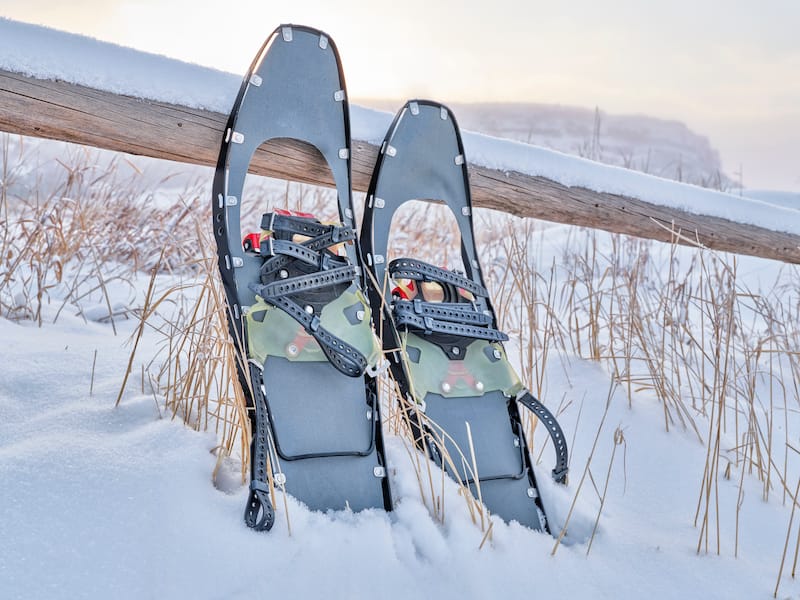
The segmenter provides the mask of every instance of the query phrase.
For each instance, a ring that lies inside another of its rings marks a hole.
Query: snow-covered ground
[[[744,195],[748,197],[763,201],[770,204],[780,206],[784,206],[789,208],[800,209],[800,193],[769,190],[745,190]]]
[[[705,445],[687,430],[664,431],[662,406],[650,393],[635,394],[632,406],[620,388],[613,394],[591,463],[596,487],[602,490],[618,430],[625,439],[617,448],[598,531],[587,557],[588,542],[599,507],[599,496],[586,481],[569,526],[568,542],[553,555],[554,538],[494,519],[493,540],[480,548],[483,535],[449,482],[445,491],[446,522],[436,522],[422,501],[413,466],[400,437],[388,438],[395,512],[313,513],[289,498],[290,535],[281,502],[276,527],[269,533],[253,533],[241,520],[247,490],[243,486],[222,492],[211,483],[216,435],[192,432],[169,418],[150,392],[131,384],[119,407],[113,407],[130,352],[127,342],[137,320],[117,321],[119,335],[113,335],[109,324],[87,322],[71,314],[62,314],[55,325],[0,320],[3,366],[0,393],[0,598],[251,598],[255,596],[358,598],[458,597],[465,598],[766,598],[775,582],[789,511],[778,492],[764,503],[756,478],[746,478],[738,558],[733,558],[733,517],[739,492],[737,480],[719,480],[723,554],[695,553],[699,530],[692,525],[705,458]],[[571,443],[571,481],[566,490],[553,485],[547,476],[552,458],[547,450],[537,471],[546,505],[556,531],[565,520],[601,423],[612,380],[601,365],[564,354],[548,363],[546,403],[570,406],[559,417]],[[571,236],[567,227],[548,227],[543,248],[554,256]],[[143,358],[154,353],[155,337],[146,335],[138,353]],[[775,264],[748,258],[747,272],[775,268]],[[781,598],[800,593],[799,585],[784,579]],[[54,308],[45,308],[45,322],[52,320]],[[146,279],[137,286],[143,296]]]
[[[757,474],[744,474],[740,490],[738,469],[717,479],[720,553],[716,553],[717,531],[697,550],[700,528],[693,525],[706,463],[708,428],[714,417],[698,409],[694,416],[703,441],[688,427],[664,427],[665,407],[650,388],[631,392],[615,387],[607,363],[586,360],[567,350],[548,359],[541,399],[552,409],[564,407],[559,417],[571,446],[571,479],[566,489],[550,483],[551,450],[546,447],[536,472],[554,531],[560,529],[575,501],[565,541],[554,553],[554,538],[494,519],[491,540],[471,520],[453,485],[445,481],[446,522],[434,520],[424,501],[404,440],[394,435],[387,439],[391,478],[396,504],[394,512],[312,513],[289,497],[290,532],[282,502],[274,530],[255,534],[241,520],[247,491],[230,472],[218,488],[211,482],[218,440],[213,431],[197,433],[170,419],[161,398],[137,381],[141,365],[156,353],[159,336],[148,329],[140,345],[131,383],[117,408],[114,404],[127,366],[136,319],[117,319],[113,325],[99,321],[102,303],[83,306],[83,318],[72,303],[56,317],[63,289],[57,286],[45,293],[41,322],[0,320],[0,598],[251,598],[255,597],[408,598],[767,598],[774,590],[792,507],[778,481],[765,501]],[[25,63],[30,74],[62,77],[72,72],[83,83],[101,86],[111,77],[121,78],[114,85],[140,85],[158,95],[164,59],[91,46],[83,39],[0,20],[0,67],[13,68]],[[706,192],[543,150],[475,135],[466,137],[468,158],[499,168],[540,169],[549,176],[606,186],[693,199]],[[598,256],[610,255],[620,239],[600,232],[587,247],[588,233],[569,226],[540,226],[529,238],[540,268],[594,245]],[[741,284],[756,292],[784,294],[790,307],[798,304],[798,269],[750,257],[736,259]],[[798,229],[797,208],[745,201],[708,192],[714,204],[738,201],[736,217]],[[655,271],[690,270],[695,250],[652,244],[647,255]],[[239,77],[180,67],[173,75],[180,81],[220,81],[219,97],[202,106],[222,110]],[[769,412],[770,438],[798,446],[797,403]],[[141,306],[148,279],[143,275],[110,290],[110,304],[135,309]],[[388,114],[355,111],[354,120],[363,136],[382,135]],[[790,579],[794,528],[779,598],[800,598],[800,584]],[[787,390],[790,399],[797,383],[789,370],[779,379],[759,378],[759,389]],[[721,436],[722,454],[733,456],[740,441],[731,430]],[[88,53],[101,58],[76,74],[74,59]],[[798,472],[794,454],[790,454],[787,485],[793,492]],[[621,271],[634,268],[639,254],[616,266]],[[161,276],[162,288],[178,282],[180,275]],[[124,83],[139,68],[143,78]],[[55,50],[46,60],[38,53]]]

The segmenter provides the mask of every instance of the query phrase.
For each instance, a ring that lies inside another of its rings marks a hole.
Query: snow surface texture
[[[745,479],[739,558],[732,557],[733,519],[739,496],[736,480],[719,479],[723,554],[695,555],[698,532],[692,525],[706,449],[690,432],[663,432],[663,408],[651,393],[637,393],[630,409],[624,393],[614,394],[591,464],[600,486],[614,447],[613,434],[618,427],[625,431],[626,449],[618,449],[597,534],[587,558],[587,543],[600,504],[587,482],[570,522],[570,544],[551,556],[554,539],[495,519],[493,540],[479,549],[483,537],[449,481],[445,490],[446,523],[436,523],[423,503],[414,471],[401,439],[388,437],[387,448],[396,508],[390,515],[381,511],[313,513],[289,498],[292,531],[290,536],[281,499],[274,531],[262,535],[247,529],[241,520],[247,489],[229,483],[227,493],[212,486],[214,434],[197,434],[163,416],[163,401],[132,384],[118,409],[113,408],[130,349],[126,344],[136,320],[117,322],[120,336],[113,336],[109,325],[63,313],[54,326],[54,306],[45,306],[44,327],[0,320],[0,599],[63,598],[380,598],[766,598],[774,587],[789,511],[777,493],[764,503],[755,477]],[[191,97],[217,111],[207,83],[215,81],[232,94],[240,78],[180,64],[171,88],[153,75],[167,59],[137,53],[33,27],[0,21],[0,60],[11,61],[7,45],[17,44],[14,62],[27,62],[31,74],[49,60],[50,78],[77,70],[79,53],[91,46],[102,59],[96,70],[82,74],[125,90],[134,69],[147,74],[152,98]],[[564,522],[600,424],[611,380],[600,365],[565,355],[548,362],[546,403],[572,406],[559,417],[571,443],[571,483],[566,489],[554,486],[548,476],[552,450],[546,450],[536,473],[554,530]],[[575,228],[550,226],[540,242],[543,265],[562,253]],[[355,109],[358,137],[381,137],[390,115]],[[782,267],[777,262],[741,257],[738,269],[756,280]],[[784,575],[779,597],[799,597],[798,584]],[[155,340],[148,335],[141,341],[139,357],[152,356]],[[543,154],[581,169],[587,163],[542,150]],[[496,140],[501,151],[539,152],[524,145],[505,145]],[[493,139],[467,136],[468,145],[491,147]],[[607,177],[627,178],[625,170],[602,168]],[[612,236],[600,233],[599,252],[606,252]],[[103,311],[87,306],[86,316],[102,320]],[[669,265],[670,247],[660,247],[662,264]],[[122,63],[108,62],[116,51],[127,58]],[[142,279],[135,294],[141,299],[147,281]]]
[[[597,535],[587,558],[587,542],[599,507],[597,496],[585,488],[569,526],[572,543],[551,556],[554,538],[494,519],[493,540],[479,549],[483,537],[449,480],[445,490],[446,524],[435,521],[422,501],[415,473],[401,439],[390,435],[387,447],[396,510],[390,515],[382,511],[313,513],[289,497],[291,536],[280,498],[275,528],[267,534],[250,531],[241,520],[247,488],[230,483],[228,494],[212,486],[214,433],[196,433],[165,417],[151,394],[132,384],[118,409],[113,407],[130,348],[125,343],[137,320],[118,322],[120,336],[112,336],[110,326],[63,314],[57,324],[39,327],[0,319],[0,357],[4,365],[0,385],[0,592],[2,600],[108,598],[322,598],[609,598],[765,598],[774,585],[788,514],[778,495],[762,503],[756,478],[745,481],[746,516],[741,523],[739,559],[731,555],[731,527],[738,494],[736,481],[719,480],[725,550],[721,556],[695,554],[697,531],[691,524],[706,447],[688,432],[664,432],[662,407],[651,394],[637,394],[630,410],[625,393],[615,393],[591,463],[600,486],[614,446],[613,431],[622,428],[627,446],[618,448]],[[611,380],[600,365],[566,355],[548,364],[548,390],[572,407],[559,417],[571,442],[571,483],[566,489],[554,485],[548,476],[553,452],[548,448],[536,473],[554,529],[564,522],[601,420]],[[570,234],[567,226],[548,227],[544,252],[555,257]],[[743,257],[745,270],[778,268],[776,263]],[[148,356],[155,341],[148,333],[141,343],[140,357]],[[800,591],[786,576],[781,597]],[[93,394],[89,395],[94,352],[98,351]],[[141,277],[139,293],[142,297],[148,279]],[[52,321],[53,308],[46,308],[45,323]],[[610,243],[610,236],[602,234],[601,246]]]
[[[130,49],[86,37],[0,18],[0,69],[44,79],[58,79],[115,93],[168,102],[228,114],[239,88],[241,76]],[[675,182],[617,167],[602,164],[522,143],[466,132],[463,138],[469,163],[503,171],[513,171],[546,178],[559,183],[639,199],[650,203],[678,208],[696,214],[708,215],[800,235],[800,210]],[[390,114],[351,105],[352,138],[379,144],[392,118]]]

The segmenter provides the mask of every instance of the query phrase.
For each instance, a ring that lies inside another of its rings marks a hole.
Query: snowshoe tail
[[[280,486],[314,510],[384,508],[391,511],[391,497],[385,465],[375,378],[369,374],[382,358],[370,326],[370,307],[360,287],[361,263],[355,239],[351,189],[349,112],[345,83],[336,46],[328,35],[308,27],[284,25],[275,30],[258,53],[244,79],[226,126],[213,184],[213,221],[220,271],[229,307],[229,330],[239,352],[239,379],[247,399],[252,426],[250,495],[245,514],[246,524],[258,530],[269,530],[274,522],[273,491]],[[330,166],[338,195],[339,223],[325,224],[306,214],[277,210],[263,214],[260,233],[241,237],[240,210],[245,178],[254,152],[262,143],[275,138],[291,138],[315,146]]]
[[[360,239],[362,253],[372,276],[369,290],[376,330],[383,331],[384,349],[390,356],[392,374],[415,414],[410,421],[423,424],[417,441],[450,476],[470,488],[476,498],[480,497],[490,511],[509,521],[515,520],[536,530],[549,531],[520,418],[520,405],[533,411],[552,437],[558,461],[552,476],[562,484],[567,474],[567,447],[562,430],[551,413],[523,387],[507,359],[502,343],[508,337],[497,329],[497,319],[482,277],[475,244],[468,174],[460,132],[451,111],[435,101],[409,101],[396,116],[382,144],[369,187]],[[392,217],[402,204],[415,198],[443,202],[454,214],[461,234],[461,252],[465,273],[456,273],[412,258],[386,259]],[[469,461],[474,449],[475,463]],[[435,293],[425,292],[433,285]]]

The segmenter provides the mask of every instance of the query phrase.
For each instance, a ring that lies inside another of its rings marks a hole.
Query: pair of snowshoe
[[[396,116],[382,144],[368,192],[360,235],[356,235],[351,186],[349,109],[344,78],[335,44],[328,35],[308,27],[283,25],[268,38],[245,77],[227,123],[213,185],[213,221],[221,274],[229,306],[229,330],[239,351],[239,378],[249,402],[252,429],[250,493],[245,512],[247,526],[266,531],[274,524],[273,494],[277,484],[313,510],[393,508],[383,442],[377,376],[387,358],[417,444],[450,476],[469,488],[495,514],[537,530],[549,531],[522,427],[520,405],[532,410],[551,434],[558,459],[552,477],[563,483],[567,473],[567,450],[563,433],[551,413],[526,391],[507,360],[493,307],[483,280],[475,246],[467,169],[459,130],[450,109],[430,101],[409,101]],[[330,167],[337,191],[339,223],[323,223],[307,214],[276,210],[263,215],[260,234],[241,237],[240,210],[244,182],[253,153],[262,143],[275,138],[291,138],[315,146]],[[464,273],[457,273],[409,257],[386,261],[392,217],[404,201],[431,198],[449,206],[460,228]],[[450,456],[474,456],[473,461],[453,460]],[[383,349],[373,331],[382,331]]]

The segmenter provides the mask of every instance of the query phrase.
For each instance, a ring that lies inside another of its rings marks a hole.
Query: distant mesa
[[[707,138],[692,131],[682,121],[666,120],[643,115],[612,115],[601,110],[558,105],[525,103],[450,103],[462,128],[490,135],[524,142],[608,164],[619,166],[670,179],[725,191],[738,191],[737,183],[722,172],[720,155]],[[361,100],[356,103],[369,107],[393,112],[402,103],[388,100]]]

